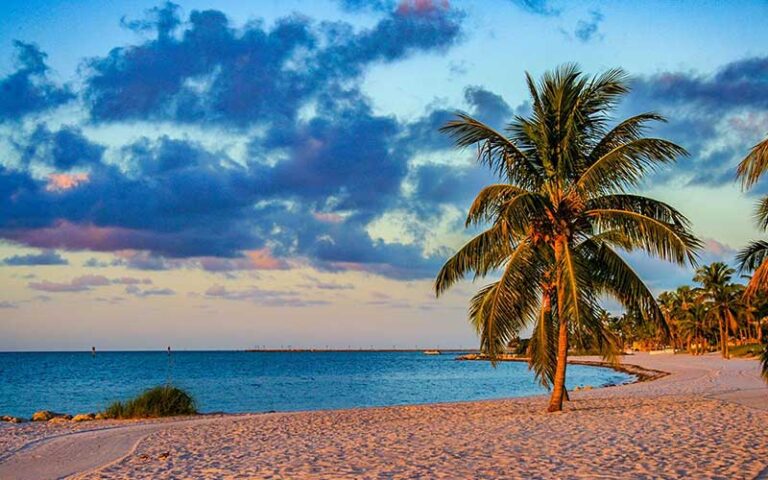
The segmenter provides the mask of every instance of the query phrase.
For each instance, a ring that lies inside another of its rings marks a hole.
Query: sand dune
[[[768,468],[768,389],[760,382],[757,362],[737,359],[725,361],[712,354],[702,357],[638,354],[624,361],[671,374],[651,382],[574,393],[565,413],[543,414],[547,400],[542,397],[465,403],[332,411],[219,417],[165,422],[142,422],[98,433],[98,451],[110,451],[111,459],[91,457],[89,469],[101,462],[110,464],[75,477],[87,479],[240,478],[436,478],[671,478],[726,479],[755,478]],[[75,435],[61,429],[54,448],[45,440],[11,455],[0,465],[0,478],[22,478],[30,462],[50,466],[35,471],[39,478],[54,478],[87,468],[63,470],[68,452],[93,443],[93,433]],[[14,440],[0,440],[0,448],[10,451],[29,441],[54,434],[49,426],[32,425],[0,429],[0,438],[10,431]],[[136,446],[135,450],[115,445],[119,442]],[[34,457],[46,453],[55,458]]]

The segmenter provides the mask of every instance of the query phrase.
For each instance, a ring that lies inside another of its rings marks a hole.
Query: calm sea
[[[308,410],[461,401],[532,395],[545,393],[523,363],[505,362],[494,368],[485,362],[456,361],[453,353],[431,356],[415,352],[196,352],[175,352],[170,356],[164,352],[99,352],[95,357],[88,353],[0,353],[0,415],[30,416],[35,410],[47,409],[69,413],[99,411],[112,401],[131,397],[146,388],[170,381],[190,391],[195,397],[202,412],[255,412]],[[629,381],[631,376],[608,369],[583,366],[568,366],[569,386],[618,384]]]

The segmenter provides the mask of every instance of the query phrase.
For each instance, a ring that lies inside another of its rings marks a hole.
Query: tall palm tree
[[[694,281],[701,283],[705,294],[710,304],[709,314],[711,318],[717,321],[718,326],[720,347],[723,358],[729,358],[729,331],[734,331],[738,328],[737,319],[739,308],[739,298],[736,294],[735,286],[730,281],[735,270],[722,262],[715,262],[709,265],[700,267],[694,277]]]
[[[741,251],[737,257],[741,270],[754,272],[745,292],[746,299],[753,298],[758,291],[768,292],[768,241],[754,241]],[[768,137],[766,139],[754,146],[746,158],[742,160],[737,169],[737,176],[741,180],[743,189],[748,189],[755,185],[768,170]],[[764,230],[768,230],[768,194],[758,202],[755,215],[759,227]]]
[[[678,349],[680,340],[680,322],[679,322],[681,315],[679,300],[675,292],[664,291],[658,296],[657,301],[669,331],[669,336],[672,342],[673,351],[674,350]]]
[[[533,332],[528,351],[529,365],[543,385],[553,388],[548,411],[560,411],[565,393],[566,363],[570,339],[578,342],[586,331],[605,358],[616,361],[617,341],[599,317],[598,297],[611,295],[626,307],[645,312],[645,319],[664,325],[663,317],[648,287],[614,249],[637,250],[680,264],[693,261],[700,242],[690,233],[688,220],[679,212],[665,203],[629,192],[656,166],[671,163],[686,150],[667,140],[642,137],[648,122],[664,120],[657,113],[638,114],[610,127],[610,113],[628,90],[627,75],[619,68],[588,78],[574,65],[566,65],[544,75],[538,84],[526,73],[533,112],[528,117],[516,116],[503,134],[464,113],[440,129],[451,136],[459,148],[478,145],[477,160],[495,173],[500,181],[481,190],[470,208],[465,225],[488,227],[463,246],[445,264],[436,277],[435,289],[438,296],[470,272],[476,279],[498,271],[499,279],[481,288],[471,301],[468,316],[480,335],[481,349],[495,362],[510,337],[531,325]]]

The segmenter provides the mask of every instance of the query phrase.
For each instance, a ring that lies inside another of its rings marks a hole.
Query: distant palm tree
[[[737,318],[739,314],[740,302],[739,290],[730,281],[735,270],[721,262],[715,262],[709,265],[700,267],[697,271],[694,280],[702,284],[704,293],[710,303],[709,315],[712,319],[717,321],[719,334],[721,353],[724,358],[729,358],[729,331],[736,331],[738,327]]]
[[[693,261],[700,242],[690,233],[688,219],[665,203],[628,192],[658,165],[671,163],[686,150],[666,140],[642,137],[647,123],[664,119],[653,112],[633,116],[609,128],[611,110],[628,91],[627,75],[618,68],[587,79],[575,65],[567,65],[545,74],[538,84],[526,73],[532,111],[528,118],[518,116],[506,127],[506,135],[463,113],[440,129],[453,137],[458,148],[478,145],[478,161],[493,170],[501,182],[483,188],[471,205],[465,225],[490,225],[466,244],[444,264],[436,279],[435,288],[438,296],[470,272],[477,278],[500,270],[500,279],[481,288],[471,301],[469,316],[480,336],[482,350],[495,362],[509,339],[528,326],[534,327],[528,350],[529,364],[543,385],[553,387],[548,411],[560,411],[565,393],[566,365],[570,338],[577,342],[586,331],[605,358],[616,360],[617,340],[600,319],[598,297],[611,296],[628,308],[645,312],[645,319],[664,326],[664,319],[650,290],[614,249],[637,250],[680,264]]]
[[[738,258],[741,270],[754,272],[745,292],[746,299],[753,298],[758,291],[768,292],[768,241],[754,241],[739,253]],[[754,146],[748,155],[739,165],[737,169],[737,175],[745,189],[751,188],[768,170],[768,137],[766,139]],[[764,230],[768,230],[768,194],[758,202],[755,216],[759,227]]]

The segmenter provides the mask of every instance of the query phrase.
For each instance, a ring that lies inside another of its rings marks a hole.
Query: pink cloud
[[[89,181],[89,173],[53,173],[48,176],[48,182],[45,189],[52,192],[69,190]]]
[[[118,250],[126,244],[134,243],[143,236],[149,239],[151,235],[128,229],[109,227],[99,227],[91,225],[79,225],[63,220],[59,220],[51,227],[35,229],[27,229],[4,231],[3,237],[31,246],[43,248],[50,248],[83,249],[99,251],[111,251]]]
[[[262,270],[283,270],[289,268],[288,264],[284,259],[280,259],[272,256],[270,249],[266,248],[264,248],[257,250],[252,250],[245,253],[250,260],[255,269]]]
[[[334,223],[332,224],[340,223],[344,221],[344,217],[339,214],[327,212],[314,212],[313,214],[314,218],[321,222],[328,223]]]
[[[448,0],[402,0],[398,6],[396,12],[401,15],[409,15],[413,14],[420,15],[427,14],[441,10],[447,10],[450,8],[450,4]]]

